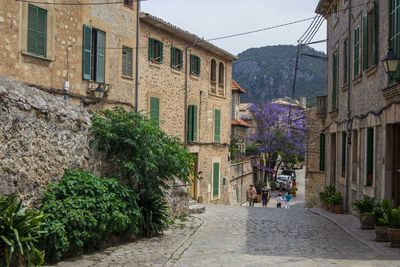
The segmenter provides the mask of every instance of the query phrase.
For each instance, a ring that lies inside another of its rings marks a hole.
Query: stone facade
[[[328,97],[327,106],[328,114],[325,121],[321,121],[326,135],[326,184],[334,183],[339,190],[345,195],[346,187],[349,188],[348,208],[351,209],[351,202],[366,195],[371,197],[391,199],[396,205],[400,204],[400,160],[398,156],[400,152],[400,116],[400,84],[396,82],[392,83],[380,62],[387,54],[389,46],[394,45],[389,40],[389,31],[390,13],[388,1],[371,1],[353,0],[351,10],[345,5],[346,1],[332,0],[320,0],[316,12],[324,15],[327,21],[327,27],[328,41],[327,45],[328,61]],[[349,82],[345,82],[345,40],[349,38],[349,31],[351,39],[349,53],[350,63],[348,67],[349,73]],[[351,132],[347,128],[347,116],[350,110]],[[359,37],[359,50],[355,49],[355,36]],[[351,29],[348,28],[349,11],[351,13]],[[336,83],[337,99],[335,107],[334,87]],[[350,157],[345,157],[346,153],[345,148],[350,152]],[[334,64],[334,55],[337,55],[338,63]],[[348,109],[348,96],[350,94],[350,108]],[[370,134],[370,141],[367,142],[368,130]],[[359,53],[359,61],[356,61],[356,53]],[[349,178],[346,183],[346,171]],[[375,24],[371,21],[378,18]],[[334,75],[336,65],[337,75]],[[342,133],[347,133],[345,139]],[[368,160],[367,154],[372,155]],[[370,143],[370,150],[366,149]],[[357,75],[356,68],[360,69]],[[374,56],[371,61],[370,54]],[[346,167],[348,161],[350,168]]]
[[[109,90],[107,97],[100,103],[96,105],[101,108],[116,105],[121,105],[132,108],[134,104],[135,74],[135,63],[132,67],[132,77],[122,77],[122,46],[135,48],[136,35],[137,2],[133,2],[132,8],[123,4],[101,5],[52,5],[50,0],[32,4],[9,0],[0,0],[0,35],[4,37],[0,45],[1,53],[0,74],[11,77],[16,80],[56,93],[69,96],[72,102],[77,104],[93,103],[94,97],[93,92],[99,83],[91,81],[83,80],[82,69],[83,25],[86,25],[105,32],[105,53],[104,57],[105,63],[104,88]],[[47,17],[46,56],[41,56],[28,51],[28,9],[30,5],[46,10]],[[63,90],[63,81],[69,81],[70,87],[68,91]],[[131,61],[134,62],[135,53]]]
[[[150,106],[151,98],[159,98],[159,126],[168,134],[177,137],[188,145],[191,152],[196,155],[197,160],[195,172],[199,174],[199,179],[195,179],[190,191],[192,198],[201,200],[206,203],[229,203],[227,180],[229,167],[229,152],[231,119],[231,92],[230,87],[232,79],[232,62],[236,57],[218,48],[194,35],[180,29],[160,19],[142,12],[140,28],[140,47],[144,48],[140,55],[139,62],[140,90],[139,97],[140,101],[139,109],[145,113],[150,114]],[[197,137],[193,140],[187,140],[186,131],[187,119],[186,115],[189,105],[195,105],[197,109],[196,124]],[[224,75],[223,84],[213,86],[210,80],[212,59],[224,65]],[[162,42],[162,63],[149,60],[148,52],[149,45],[149,38]],[[171,67],[171,47],[179,49],[182,53],[182,60],[180,68]],[[192,54],[200,58],[200,75],[191,75],[189,59]],[[215,111],[220,109],[220,141],[214,140],[215,126]],[[219,173],[218,182],[213,182],[214,166],[219,166]],[[218,190],[214,191],[214,185],[219,185]]]
[[[68,104],[63,100],[37,89],[29,87],[0,76],[0,183],[0,193],[7,194],[18,192],[23,200],[27,203],[32,203],[40,197],[46,187],[50,182],[57,181],[62,177],[65,169],[75,169],[88,168],[89,162],[88,134],[90,125],[90,117],[88,112],[83,108]]]
[[[325,174],[324,170],[321,170],[320,161],[320,134],[323,130],[322,125],[320,122],[315,108],[304,111],[305,112],[307,129],[306,134],[306,141],[305,164],[305,207],[312,207],[316,206],[320,204],[319,196],[319,192],[323,191],[325,184]]]

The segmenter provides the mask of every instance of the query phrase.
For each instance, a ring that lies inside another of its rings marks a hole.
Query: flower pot
[[[333,204],[329,203],[327,203],[327,210],[331,212],[333,212]]]
[[[375,241],[380,242],[387,242],[389,241],[388,236],[388,231],[387,233],[388,227],[389,226],[382,226],[376,225],[375,228],[375,232],[376,236]]]
[[[400,229],[392,228],[388,228],[387,231],[389,240],[391,243],[391,247],[400,247]]]
[[[342,214],[343,213],[343,209],[342,204],[335,204],[337,205],[333,205],[333,209],[334,213],[338,214]]]
[[[375,227],[375,217],[371,214],[361,214],[359,218],[361,223],[361,229],[374,229]]]

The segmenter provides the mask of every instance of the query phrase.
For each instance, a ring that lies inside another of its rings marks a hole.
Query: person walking
[[[285,209],[289,209],[290,207],[290,202],[292,198],[292,196],[290,192],[288,192],[285,198]]]
[[[257,192],[253,184],[251,184],[250,183],[249,188],[247,191],[247,195],[249,203],[250,208],[251,207],[254,207],[255,197],[256,199]]]
[[[269,190],[265,187],[263,187],[263,189],[261,191],[262,206],[265,207],[267,207],[268,202],[270,198],[270,194]]]
[[[277,208],[281,208],[282,206],[283,198],[282,197],[282,193],[280,192],[276,200],[277,202]]]

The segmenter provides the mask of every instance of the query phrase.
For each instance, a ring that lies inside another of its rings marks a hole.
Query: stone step
[[[192,214],[200,214],[205,212],[205,206],[200,204],[196,204],[196,205],[189,206],[189,213]]]
[[[197,205],[197,201],[192,199],[189,199],[189,207],[192,206]]]

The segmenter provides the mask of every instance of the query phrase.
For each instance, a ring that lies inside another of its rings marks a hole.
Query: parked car
[[[296,172],[293,170],[286,169],[282,171],[281,174],[282,175],[286,175],[291,177],[293,181],[296,181]]]
[[[288,191],[291,190],[292,184],[292,179],[289,175],[285,175],[279,174],[276,180],[276,181],[279,186],[279,189],[282,190]]]

